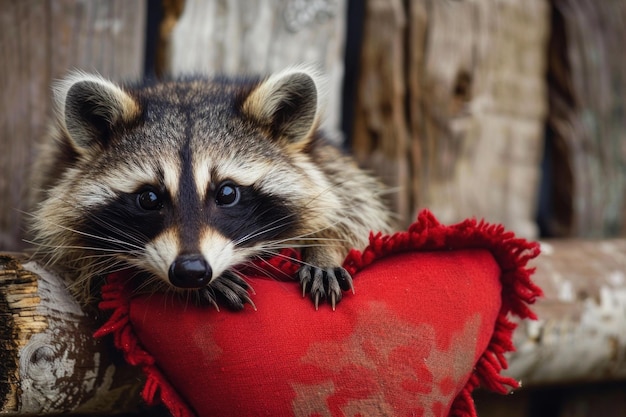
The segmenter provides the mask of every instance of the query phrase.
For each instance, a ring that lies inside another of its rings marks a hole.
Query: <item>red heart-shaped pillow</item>
[[[335,311],[325,307],[316,312],[309,300],[303,300],[297,282],[272,280],[265,277],[249,277],[257,310],[249,306],[237,313],[193,306],[162,294],[133,296],[125,274],[113,275],[103,290],[105,299],[100,308],[116,310],[109,321],[96,335],[114,333],[116,346],[122,350],[130,363],[142,366],[148,378],[143,397],[150,403],[163,402],[175,416],[344,416],[475,415],[470,392],[481,383],[501,393],[517,383],[498,374],[506,364],[503,353],[512,349],[511,338],[513,327],[506,317],[509,312],[522,317],[534,317],[528,307],[541,292],[532,284],[526,262],[538,254],[538,245],[516,238],[501,227],[470,221],[448,227],[440,225],[430,213],[424,211],[408,231],[390,236],[371,236],[369,247],[362,253],[353,250],[344,265],[355,277],[356,295],[348,294]],[[283,271],[293,272],[294,264],[274,261]]]

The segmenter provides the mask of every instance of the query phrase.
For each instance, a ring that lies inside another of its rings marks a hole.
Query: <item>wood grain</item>
[[[50,83],[74,69],[94,71],[116,80],[135,79],[142,75],[146,1],[102,0],[87,1],[71,0],[40,1],[36,0],[12,1],[2,0],[0,7],[0,127],[0,251],[22,249],[28,209],[29,178],[35,164],[36,144],[44,137],[51,112]],[[136,374],[129,376],[116,368],[107,346],[91,337],[96,321],[87,317],[65,291],[64,282],[32,265],[24,267],[12,257],[2,257],[0,272],[0,317],[4,320],[0,328],[2,357],[0,361],[0,413],[57,413],[72,409],[95,411],[127,410],[138,405],[137,390],[140,384]]]
[[[339,130],[343,68],[343,50],[345,38],[346,0],[304,2],[295,0],[262,0],[251,2],[187,0],[180,18],[171,30],[164,72],[175,74],[201,73],[252,74],[266,74],[299,64],[311,65],[324,73],[327,79],[325,89],[327,93],[324,126],[336,143],[340,143]]]
[[[111,355],[111,347],[108,340],[97,340],[92,336],[98,325],[98,320],[86,313],[70,294],[62,278],[19,255],[0,254],[0,301],[0,316],[10,318],[10,322],[4,322],[5,330],[1,332],[2,356],[0,360],[0,413],[40,414],[52,414],[72,410],[84,412],[110,412],[135,411],[140,408],[139,392],[142,386],[143,377],[138,369],[131,368],[115,355]]]
[[[407,19],[402,1],[371,0],[367,2],[363,46],[360,65],[360,73],[358,85],[352,143],[354,155],[362,165],[374,171],[395,192],[389,196],[394,210],[405,224],[411,216],[411,184],[413,179],[408,158],[410,150],[410,134],[406,112],[407,79],[405,71],[406,49],[404,36],[407,24]]]
[[[527,386],[581,382],[619,380],[626,378],[626,325],[625,315],[626,307],[626,240],[563,240],[544,241],[541,246],[542,254],[536,261],[535,280],[545,292],[545,297],[539,300],[534,309],[540,320],[523,322],[515,333],[514,341],[518,350],[510,356],[510,367],[507,373],[522,381]]]
[[[81,410],[104,410],[105,404],[120,410],[133,409],[132,399],[138,400],[141,381],[133,370],[112,361],[104,344],[90,337],[97,323],[86,315],[70,297],[61,278],[15,256],[0,256],[0,298],[0,316],[13,318],[13,330],[7,333],[0,328],[0,334],[14,334],[11,340],[0,340],[0,346],[14,346],[4,353],[0,361],[0,371],[13,370],[14,374],[0,380],[0,392],[10,389],[0,411],[46,413],[77,407]],[[617,380],[626,379],[626,323],[623,315],[626,308],[626,239],[616,240],[556,240],[542,243],[542,255],[533,262],[537,270],[533,280],[546,292],[533,308],[539,317],[539,321],[522,321],[514,334],[514,341],[517,351],[508,356],[510,366],[506,374],[522,381],[525,387]]]
[[[115,80],[136,79],[142,74],[146,5],[146,1],[102,0],[87,1],[69,0],[41,1],[35,0],[13,1],[5,0],[0,2],[0,106],[0,211],[0,250],[18,250],[24,247],[25,213],[28,209],[28,180],[35,161],[36,143],[45,135],[51,111],[50,84],[75,68],[98,72]]]
[[[554,145],[552,158],[554,179],[552,189],[554,213],[547,226],[552,236],[559,237],[596,237],[623,236],[626,231],[626,123],[626,62],[623,51],[626,34],[626,4],[621,1],[590,2],[585,0],[554,0],[552,4],[552,33],[549,49],[549,113],[548,124]]]
[[[450,223],[474,216],[501,223],[521,236],[534,237],[537,233],[534,218],[546,105],[545,66],[549,9],[545,2],[536,0],[518,3],[498,0],[477,2],[383,1],[367,1],[367,14],[353,142],[359,159],[377,172],[397,190],[393,203],[404,224],[410,223],[419,208],[429,207],[443,222]]]

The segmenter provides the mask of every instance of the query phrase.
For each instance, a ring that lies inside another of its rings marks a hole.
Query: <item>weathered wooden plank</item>
[[[539,300],[534,308],[540,319],[535,322],[523,322],[514,335],[517,352],[510,355],[510,367],[507,373],[528,385],[616,380],[626,378],[626,290],[626,239],[589,241],[577,240],[556,240],[542,243],[542,254],[536,261],[535,279],[545,292],[545,297]]]
[[[32,144],[35,137],[44,130],[47,107],[44,103],[48,90],[48,85],[45,75],[47,69],[45,49],[41,47],[46,44],[45,35],[47,31],[46,2],[19,2],[3,1],[0,5],[0,85],[3,92],[0,96],[0,147],[2,151],[0,155],[0,248],[16,250],[24,246],[20,240],[23,224],[20,209],[25,209],[27,169],[32,166],[33,158]]]
[[[501,223],[521,236],[534,237],[538,234],[534,221],[540,159],[543,147],[544,121],[546,112],[545,49],[547,45],[549,6],[541,0],[514,2],[502,0],[487,0],[478,2],[384,1],[367,2],[367,15],[353,143],[360,159],[399,189],[394,204],[404,223],[409,223],[418,209],[428,206],[443,222],[450,223],[474,216]]]
[[[394,210],[403,222],[412,217],[410,192],[412,178],[407,157],[410,150],[410,141],[408,123],[406,119],[406,86],[407,80],[405,72],[406,48],[404,39],[407,23],[403,3],[398,0],[371,0],[366,3],[366,19],[364,23],[364,37],[359,69],[352,146],[353,153],[362,165],[374,171],[395,192],[389,196]]]
[[[327,78],[327,101],[324,126],[337,142],[340,112],[343,70],[343,51],[345,35],[346,0],[310,2],[291,0],[279,1],[267,0],[240,2],[186,0],[180,17],[174,26],[167,41],[168,53],[165,62],[165,71],[173,74],[190,73],[262,74],[269,73],[297,64],[310,64],[322,70]]]
[[[114,79],[138,78],[142,73],[146,1],[100,0],[86,2],[77,0],[40,1],[36,0],[15,1],[1,0],[0,5],[0,87],[4,93],[0,97],[0,196],[0,250],[15,250],[23,248],[24,212],[28,210],[27,185],[34,161],[36,143],[45,135],[51,110],[50,83],[75,68],[98,72]],[[129,410],[122,399],[98,405],[90,403],[88,388],[110,394],[124,374],[115,370],[103,344],[94,341],[91,335],[95,324],[64,296],[60,281],[45,273],[38,284],[36,274],[3,258],[3,268],[0,272],[0,335],[0,375],[0,413],[53,413],[75,408],[81,404],[87,410],[110,410],[120,404],[120,411]],[[138,396],[125,397],[134,402],[138,404]],[[140,385],[135,379],[128,384]]]
[[[17,250],[23,248],[24,212],[28,210],[27,183],[35,158],[35,144],[46,133],[48,118],[51,112],[50,87],[52,81],[77,68],[97,72],[115,79],[136,79],[142,75],[146,4],[145,0],[129,2],[122,0],[96,0],[92,1],[64,0],[47,1],[33,0],[16,1],[4,0],[0,2],[0,87],[3,93],[0,97],[0,183],[0,250]]]
[[[543,146],[543,124],[546,110],[544,78],[545,66],[545,48],[548,30],[548,8],[543,1],[512,2],[508,1],[432,3],[429,15],[429,39],[424,67],[415,69],[421,71],[422,89],[425,93],[421,101],[412,101],[411,110],[424,112],[425,135],[415,128],[412,137],[423,144],[420,178],[421,189],[416,196],[416,207],[430,207],[444,222],[454,222],[470,216],[482,217],[501,223],[521,236],[534,237],[537,233],[534,221],[537,185],[539,181],[539,163]]]
[[[626,319],[626,239],[597,241],[559,240],[542,243],[542,255],[534,261],[537,269],[534,281],[544,289],[545,296],[533,307],[540,320],[521,322],[513,337],[517,351],[509,355],[509,368],[505,373],[522,381],[525,387],[626,379]],[[80,404],[87,411],[92,404],[106,403],[108,394],[119,411],[128,410],[133,398],[137,400],[140,381],[131,370],[113,364],[102,343],[92,339],[91,334],[97,323],[84,314],[67,293],[61,279],[31,263],[22,266],[14,257],[0,257],[4,266],[0,271],[0,318],[10,317],[11,329],[0,327],[0,345],[3,355],[0,361],[0,370],[14,372],[0,377],[0,394],[10,388],[0,411],[41,412],[59,411]],[[35,286],[38,291],[22,291],[23,296],[33,301],[26,303],[7,303],[5,294],[13,294],[13,288]],[[66,403],[61,406],[58,395],[65,396]],[[117,403],[125,398],[129,403]],[[29,387],[25,391],[16,387]],[[36,273],[42,278],[37,282]]]
[[[626,34],[626,3],[618,0],[595,2],[584,0],[552,0],[552,33],[549,50],[550,61],[549,70],[549,113],[548,124],[553,142],[552,155],[553,170],[552,205],[553,215],[547,223],[548,232],[557,237],[571,236],[594,237],[623,236],[626,231],[626,132],[626,62],[623,51]]]

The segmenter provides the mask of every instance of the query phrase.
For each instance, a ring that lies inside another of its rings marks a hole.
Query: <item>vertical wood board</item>
[[[143,72],[143,55],[146,9],[146,1],[102,0],[87,1],[69,0],[41,1],[37,0],[23,0],[19,1],[1,0],[0,5],[0,87],[4,93],[0,96],[0,175],[0,250],[18,250],[25,246],[23,241],[27,215],[29,190],[28,179],[35,166],[36,145],[46,133],[51,112],[50,87],[53,82],[75,69],[94,71],[117,80],[138,79]]]
[[[182,14],[171,31],[168,46],[165,69],[171,74],[266,74],[299,64],[310,65],[322,72],[326,79],[324,103],[325,107],[324,127],[334,142],[340,143],[339,131],[346,15],[346,0],[328,0],[305,2],[296,0],[216,1],[186,0]]]

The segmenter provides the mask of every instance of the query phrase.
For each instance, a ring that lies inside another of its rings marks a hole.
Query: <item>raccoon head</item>
[[[233,268],[257,256],[266,255],[294,236],[308,233],[322,213],[307,209],[313,200],[324,205],[324,190],[330,188],[326,179],[307,155],[307,147],[316,134],[319,116],[317,83],[311,73],[293,68],[264,79],[192,79],[122,87],[97,76],[80,73],[71,76],[56,88],[57,115],[56,156],[58,173],[51,167],[45,197],[35,215],[35,240],[66,266],[81,269],[82,278],[132,265],[171,287],[194,289],[205,287]]]

